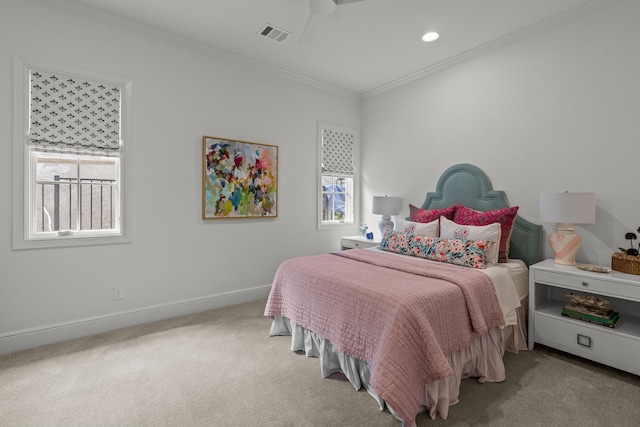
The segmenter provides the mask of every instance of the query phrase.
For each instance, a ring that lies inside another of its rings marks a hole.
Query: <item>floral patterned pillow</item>
[[[443,239],[445,238],[426,236],[416,236],[410,233],[394,231],[388,231],[384,236],[380,245],[380,249],[401,254],[425,258],[430,260],[449,263],[473,268],[484,269],[486,264],[486,255],[490,250],[494,242],[486,240],[477,240]]]
[[[461,225],[447,219],[441,217],[440,224],[440,237],[449,239],[453,238],[463,240],[488,240],[495,243],[486,254],[486,264],[497,264],[499,260],[499,244],[501,240],[501,226],[498,222],[484,226]]]
[[[410,248],[409,246],[411,239],[415,236],[411,233],[396,231],[387,231],[384,235],[380,245],[380,249],[392,252],[403,254],[409,254]]]
[[[486,256],[494,242],[486,240],[468,240],[437,238],[426,236],[415,236],[411,241],[410,246],[412,255],[436,261],[480,269],[484,269],[486,264]]]

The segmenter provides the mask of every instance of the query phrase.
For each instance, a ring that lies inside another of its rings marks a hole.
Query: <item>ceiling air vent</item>
[[[266,37],[273,40],[277,42],[282,42],[286,40],[291,34],[291,32],[278,28],[270,24],[266,24],[259,33],[259,35]]]

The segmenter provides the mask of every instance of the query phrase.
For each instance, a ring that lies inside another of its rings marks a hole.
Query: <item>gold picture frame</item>
[[[265,218],[277,218],[278,199],[277,195],[278,173],[278,146],[211,136],[202,136],[202,165],[203,169],[202,190],[202,219]]]

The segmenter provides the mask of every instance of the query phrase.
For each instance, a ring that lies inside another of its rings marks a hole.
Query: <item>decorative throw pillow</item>
[[[459,204],[451,206],[447,208],[433,209],[422,209],[410,204],[409,206],[410,212],[410,220],[414,222],[427,223],[439,219],[441,215],[453,221],[455,212],[457,208],[463,206]]]
[[[501,226],[498,222],[484,226],[462,225],[454,222],[443,217],[440,217],[440,237],[448,239],[473,240],[485,240],[493,242],[490,248],[486,254],[486,264],[497,264],[499,257],[499,246],[501,239]]]
[[[397,231],[399,231],[416,235],[430,236],[437,237],[439,234],[439,220],[437,219],[428,223],[424,223],[408,221],[400,219],[397,225]]]
[[[445,239],[440,237],[418,236],[414,236],[411,240],[411,254],[418,257],[422,257],[430,260],[448,263],[468,267],[480,269],[484,269],[486,262],[486,252],[493,243],[486,240],[474,241],[470,240],[450,239]]]
[[[402,254],[409,254],[410,250],[409,246],[411,238],[412,238],[414,234],[397,231],[387,231],[384,235],[380,244],[379,248],[387,251],[394,252]]]
[[[479,226],[497,223],[501,224],[501,237],[500,241],[498,262],[503,263],[508,261],[508,255],[511,235],[513,228],[513,224],[519,208],[519,206],[512,207],[496,210],[482,212],[471,209],[461,205],[455,212],[453,220],[457,223],[463,225],[472,225]]]

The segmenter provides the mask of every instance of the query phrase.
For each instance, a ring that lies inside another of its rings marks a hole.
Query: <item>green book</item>
[[[593,310],[586,310],[582,309],[569,305],[564,305],[564,309],[572,313],[591,316],[602,319],[608,319],[612,317],[616,312],[610,309],[605,312],[601,312]]]
[[[619,320],[619,312],[613,312],[610,317],[607,318],[589,314],[587,314],[571,310],[564,307],[561,314],[567,317],[592,323],[613,328]]]

